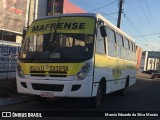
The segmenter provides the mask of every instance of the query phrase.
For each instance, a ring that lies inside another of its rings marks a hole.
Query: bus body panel
[[[94,84],[96,84],[96,86],[98,86],[99,82],[103,79],[107,80],[106,81],[106,93],[110,93],[121,89],[125,88],[125,85],[127,77],[129,76],[129,86],[135,84],[136,80],[136,62],[131,61],[123,60],[116,58],[111,57],[104,55],[96,54],[95,57],[95,61],[94,78]],[[96,92],[94,91],[97,91],[98,87],[95,87],[93,88],[96,90],[93,90],[92,96],[96,96]]]
[[[17,88],[19,93],[24,93],[28,94],[39,95],[43,92],[49,92],[53,93],[55,97],[91,97],[92,84],[91,80],[92,82],[92,76],[87,76],[85,80],[79,81],[61,81],[53,79],[49,80],[41,80],[27,79],[23,79],[18,77],[20,76],[16,75],[17,79]],[[37,90],[33,89],[32,83],[33,85],[34,83],[39,84],[41,84],[45,86],[46,85],[63,85],[64,87],[62,91],[53,91]],[[74,91],[71,90],[73,86],[74,85],[80,85],[80,88],[78,90]],[[21,83],[21,82],[26,83],[27,88],[24,88]]]

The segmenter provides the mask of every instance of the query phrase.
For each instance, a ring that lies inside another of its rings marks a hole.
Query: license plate
[[[40,96],[43,97],[53,98],[54,96],[53,92],[42,92],[41,91]]]

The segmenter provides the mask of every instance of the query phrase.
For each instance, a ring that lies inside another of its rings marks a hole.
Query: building
[[[58,14],[76,13],[83,13],[87,12],[74,4],[70,2],[68,1],[70,0],[28,0],[28,8],[29,10],[27,11],[28,13],[26,17],[27,23],[26,27],[27,26],[29,26],[33,20],[41,18],[45,16],[48,16]]]
[[[25,25],[26,17],[27,1],[28,0],[1,0],[0,3],[0,9],[1,7],[0,14],[0,40],[2,40],[14,42],[20,43],[21,42],[17,40],[20,40],[20,37],[23,29]]]
[[[84,13],[85,11],[67,0],[0,0],[0,9],[1,7],[0,14],[0,63],[0,79],[2,79],[15,78],[16,64],[16,56],[18,53],[21,44],[22,38],[22,33],[23,29],[31,24],[33,20],[47,16],[57,14],[76,13]]]
[[[141,64],[140,69],[140,71],[153,70],[155,70],[160,69],[160,52],[154,51],[144,51],[142,54]]]

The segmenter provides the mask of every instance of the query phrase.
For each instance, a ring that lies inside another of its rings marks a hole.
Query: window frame
[[[107,48],[108,56],[116,58],[118,57],[118,54],[117,53],[116,33],[114,29],[107,25],[106,25],[106,32],[107,32],[107,47],[108,49]],[[109,43],[111,43],[114,44],[114,46],[116,51],[115,51],[115,54],[114,55],[112,55],[109,53]],[[112,35],[113,35],[112,38],[115,38],[111,40],[110,39],[108,39],[108,36],[111,31],[113,34]],[[114,36],[114,37],[113,37]]]

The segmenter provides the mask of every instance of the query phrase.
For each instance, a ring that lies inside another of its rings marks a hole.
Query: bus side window
[[[107,52],[105,50],[104,37],[102,37],[100,32],[100,28],[97,29],[97,34],[96,47],[96,52],[101,54],[105,54]]]
[[[108,55],[113,57],[117,57],[117,50],[115,38],[115,33],[111,28],[107,27],[107,33],[108,47]]]
[[[135,60],[135,56],[134,43],[132,42],[130,42],[131,48],[131,56],[133,62]]]
[[[134,52],[135,56],[134,57],[134,61],[136,61],[136,45],[134,43]]]
[[[128,59],[129,61],[130,57],[129,44],[129,41],[125,38],[124,37],[124,42],[125,54],[125,59]]]
[[[124,48],[123,45],[124,47],[123,43],[124,45],[123,41],[123,37],[118,33],[116,33],[116,37],[117,45],[118,54],[118,58],[124,58]]]

